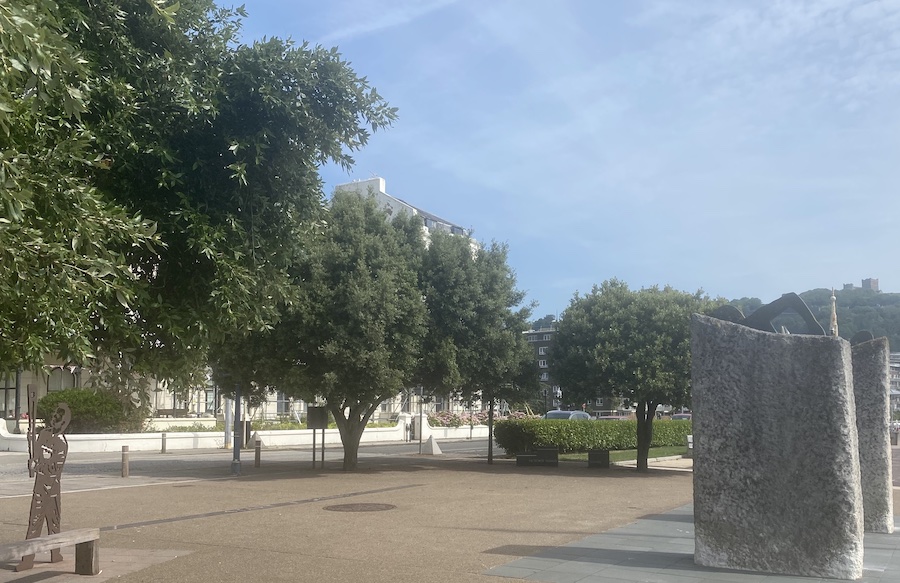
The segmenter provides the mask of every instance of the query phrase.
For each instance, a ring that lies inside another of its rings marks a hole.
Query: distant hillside
[[[861,289],[835,290],[839,335],[848,340],[857,332],[863,330],[871,331],[876,337],[888,336],[892,352],[900,351],[900,293],[887,293]],[[831,305],[831,289],[814,289],[799,294],[823,328],[827,331],[830,325]],[[792,312],[776,320],[776,326],[784,325],[790,332],[805,332],[805,325],[800,317]],[[728,302],[741,309],[746,316],[763,304],[758,298],[745,298]]]

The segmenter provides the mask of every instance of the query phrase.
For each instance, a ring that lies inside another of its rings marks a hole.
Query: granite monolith
[[[864,508],[864,529],[869,532],[890,533],[894,532],[892,470],[892,460],[890,438],[890,387],[889,372],[890,352],[887,338],[878,338],[852,346],[853,380],[859,441],[861,482]]]
[[[804,576],[856,579],[862,576],[863,552],[863,506],[850,344],[843,339],[825,336],[775,334],[696,314],[692,321],[692,401],[693,405],[695,562],[704,566]]]

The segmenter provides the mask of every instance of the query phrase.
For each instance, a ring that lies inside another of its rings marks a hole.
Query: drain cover
[[[330,511],[343,512],[373,512],[390,510],[396,508],[396,506],[391,504],[373,503],[352,503],[346,504],[328,506],[323,509]]]

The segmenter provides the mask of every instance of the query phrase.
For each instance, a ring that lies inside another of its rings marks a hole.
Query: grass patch
[[[686,454],[687,450],[686,446],[668,446],[662,447],[650,448],[648,457],[652,459],[657,457],[680,456]],[[631,449],[629,450],[618,450],[610,452],[610,461],[615,462],[637,460],[637,449]],[[587,462],[588,454],[586,453],[568,453],[559,455],[559,460],[570,461],[580,461]]]

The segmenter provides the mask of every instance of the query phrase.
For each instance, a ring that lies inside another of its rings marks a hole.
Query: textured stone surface
[[[861,480],[864,509],[864,526],[866,531],[892,534],[894,527],[891,450],[889,430],[890,416],[889,349],[887,338],[879,338],[853,346],[852,351],[853,378],[859,442]]]
[[[797,575],[856,579],[862,575],[863,543],[863,511],[850,344],[838,337],[771,334],[695,314],[692,323],[692,386],[694,453],[695,562],[705,566]]]

